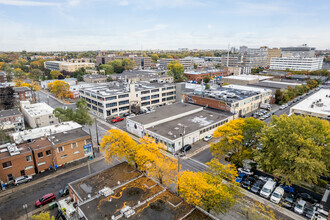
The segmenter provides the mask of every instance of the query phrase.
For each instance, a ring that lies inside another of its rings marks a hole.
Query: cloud
[[[79,5],[81,1],[79,0],[69,0],[67,1],[70,6],[75,6]]]
[[[61,4],[54,2],[38,1],[34,1],[16,0],[0,0],[0,4],[15,6],[57,6]]]
[[[207,28],[211,30],[213,27],[210,23],[209,25],[208,23]]]
[[[165,29],[168,25],[164,24],[158,24],[153,27],[149,29],[145,29],[133,32],[133,34],[140,35],[138,34],[143,34],[157,31]]]

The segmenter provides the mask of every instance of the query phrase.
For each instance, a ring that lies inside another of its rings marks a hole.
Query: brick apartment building
[[[7,81],[7,76],[5,72],[3,71],[4,72],[0,72],[0,83],[6,83]]]
[[[25,129],[24,118],[23,114],[20,112],[18,108],[14,108],[16,109],[12,109],[4,110],[0,111],[0,129],[2,129],[8,131],[18,131],[23,130]]]
[[[19,176],[28,175],[33,175],[49,169],[55,165],[60,166],[66,163],[69,163],[83,158],[93,154],[91,140],[89,134],[80,128],[49,136],[48,138],[42,137],[31,141],[16,145],[14,144],[6,144],[0,146],[0,182],[9,183]]]
[[[13,90],[14,88],[16,98],[19,98],[19,101],[32,101],[32,92],[30,88],[26,87],[13,87]]]

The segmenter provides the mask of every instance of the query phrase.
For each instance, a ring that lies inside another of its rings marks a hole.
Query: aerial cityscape
[[[154,0],[0,0],[0,220],[116,220],[120,219],[175,220],[330,220],[330,36],[329,14],[330,2],[301,0],[277,1]]]

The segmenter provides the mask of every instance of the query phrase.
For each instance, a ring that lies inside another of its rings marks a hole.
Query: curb
[[[55,173],[42,177],[39,179],[35,181],[32,181],[27,183],[1,192],[0,194],[0,198],[4,197],[10,194],[21,190],[31,186],[35,184],[40,183],[42,182],[66,173],[79,168],[86,166],[88,163],[89,162],[86,162],[79,165],[75,166],[74,166],[70,168],[58,171],[55,172]],[[90,164],[100,161],[104,159],[104,156],[101,156],[94,159],[90,162]]]
[[[194,156],[202,151],[204,151],[206,149],[210,148],[210,142],[209,144],[204,146],[205,147],[202,147],[197,150],[186,156],[188,158],[190,158]]]

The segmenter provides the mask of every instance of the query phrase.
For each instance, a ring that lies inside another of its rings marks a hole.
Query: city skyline
[[[267,46],[272,47],[299,46],[303,44],[321,49],[330,49],[330,29],[327,20],[327,9],[330,3],[323,1],[256,1],[243,1],[181,0],[168,2],[164,0],[153,1],[149,0],[134,1],[130,0],[117,1],[93,0],[30,0],[0,0],[0,51],[71,51],[94,50],[123,50],[176,49],[180,48],[199,49],[227,49],[228,45],[238,48],[242,45],[253,47]]]

